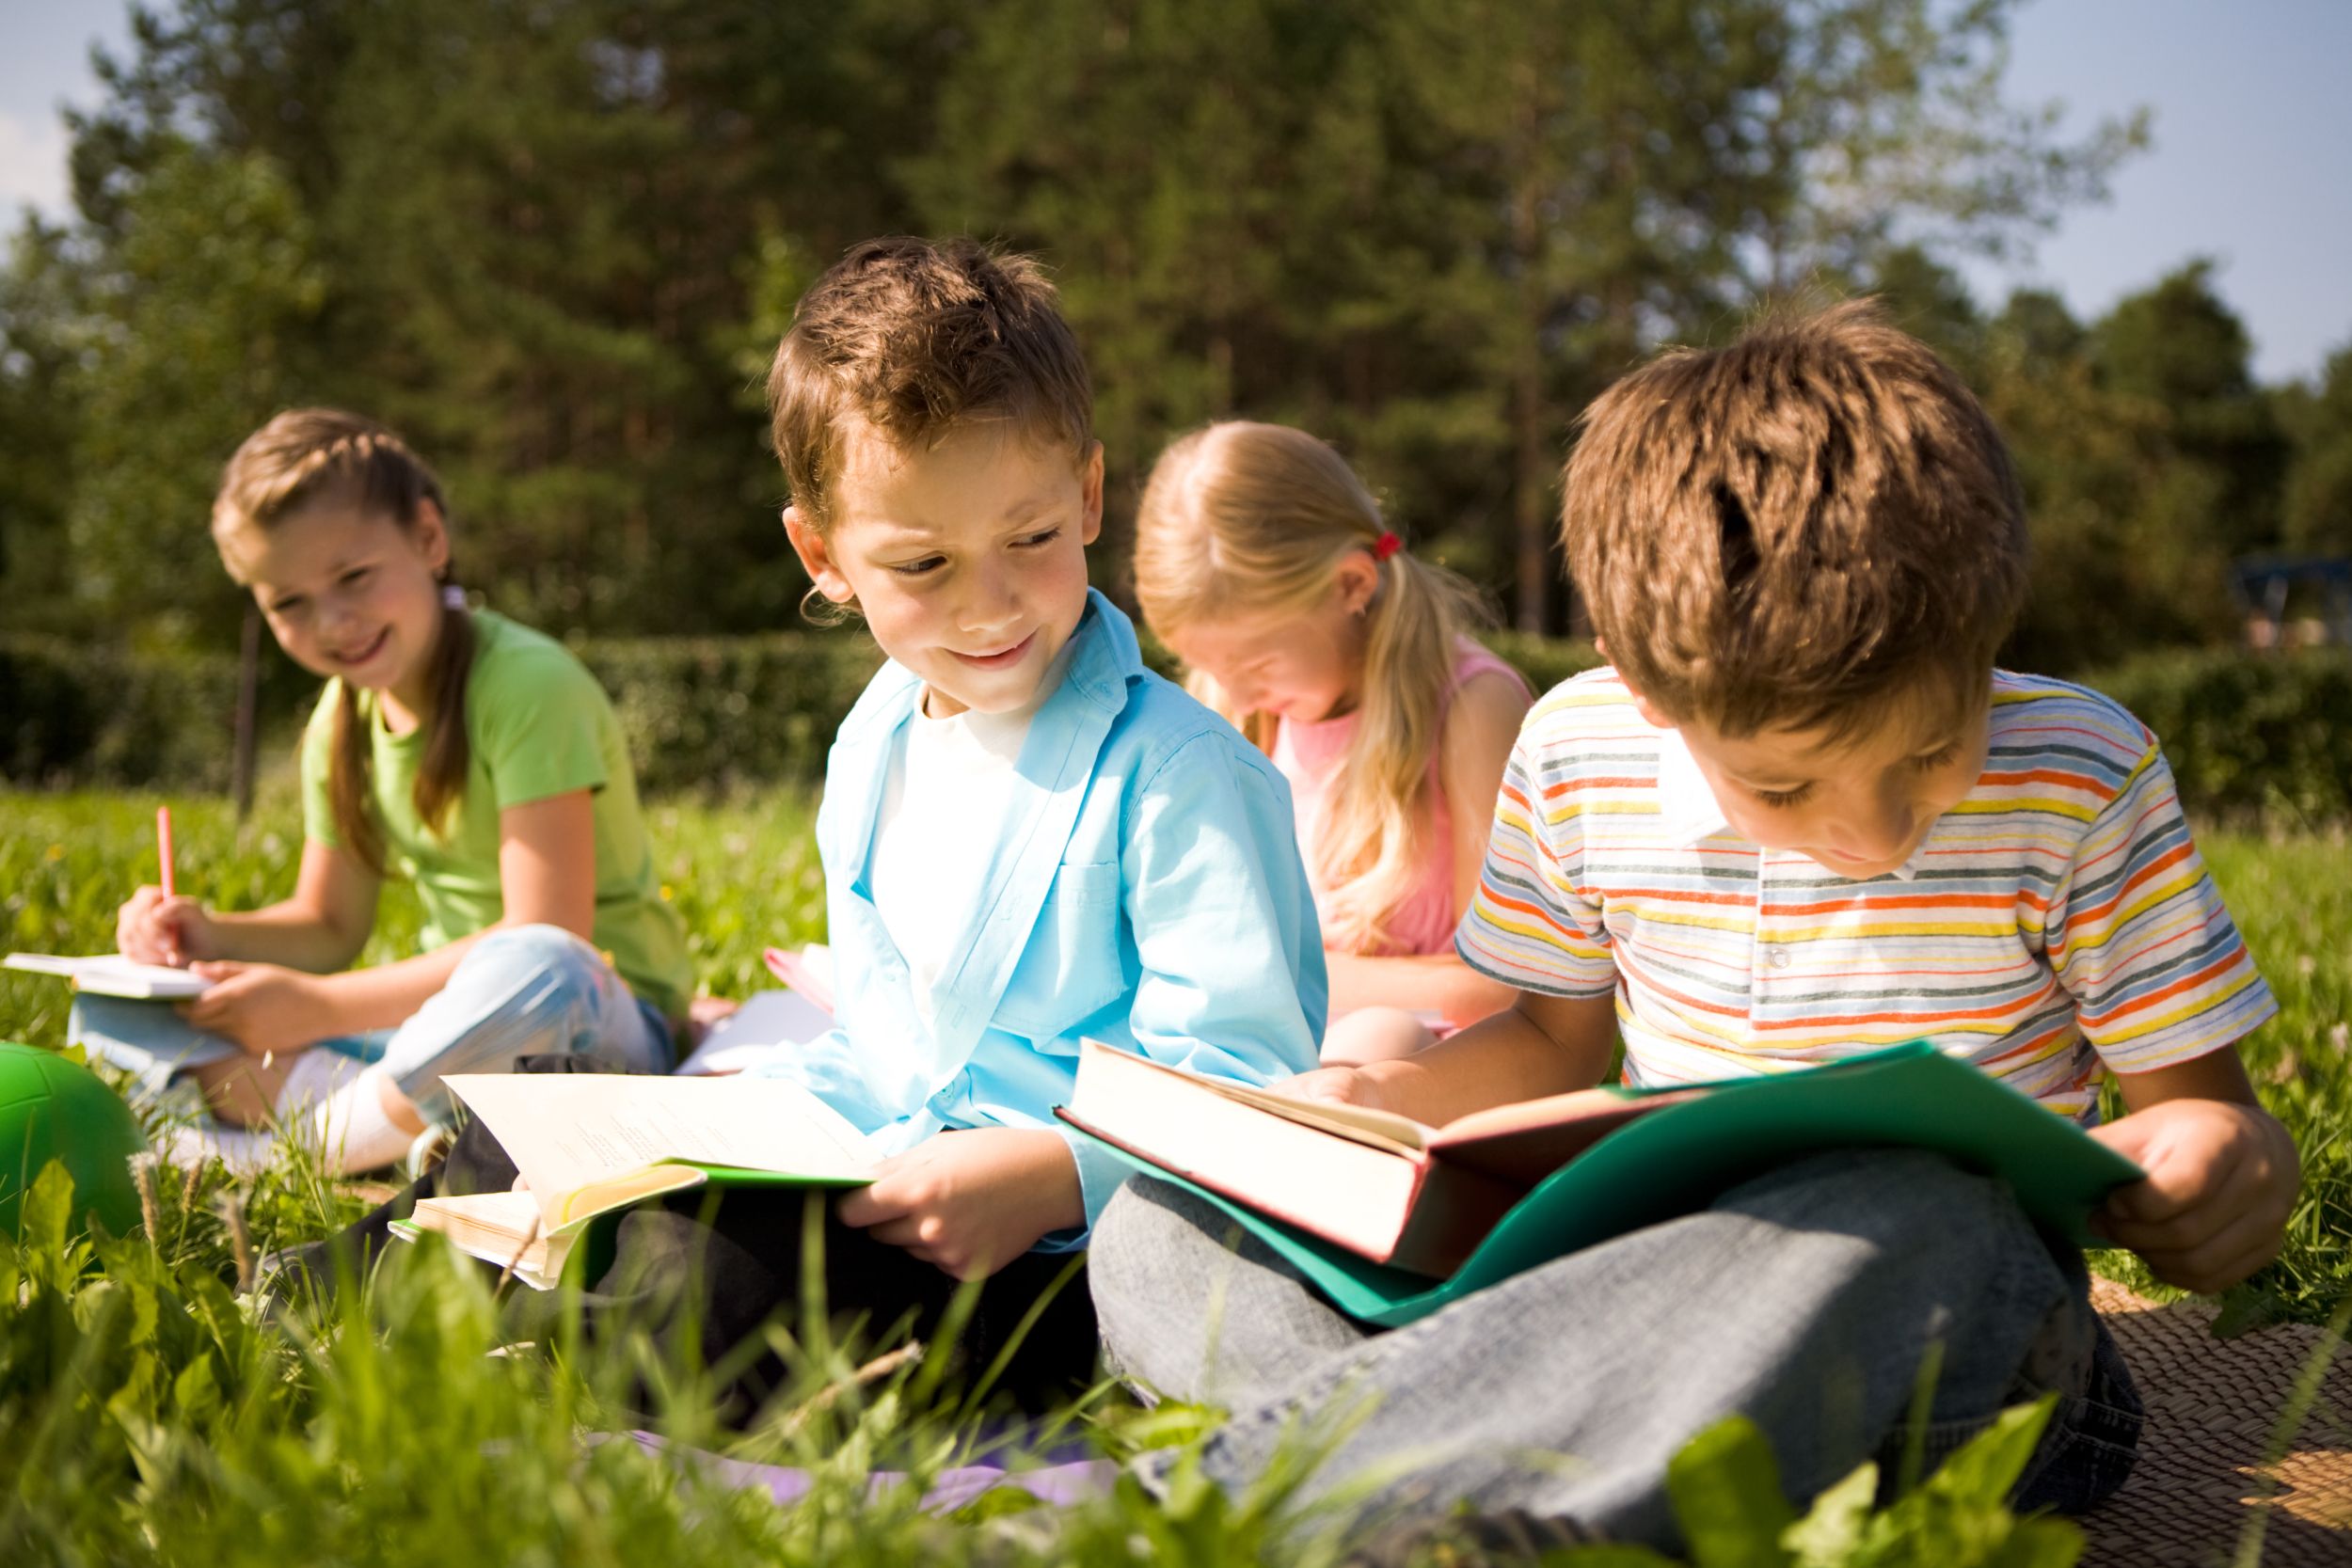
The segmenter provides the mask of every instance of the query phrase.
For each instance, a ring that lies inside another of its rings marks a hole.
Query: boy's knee
[[[1857,1291],[1883,1304],[1912,1303],[1965,1336],[1983,1331],[2005,1340],[2015,1327],[2037,1323],[2080,1288],[2005,1181],[1963,1169],[1946,1157],[1919,1149],[1847,1149],[1791,1164],[1732,1191],[1715,1206],[1770,1223],[1778,1233],[1846,1258]]]
[[[1832,1151],[1785,1164],[1733,1190],[1717,1206],[1746,1211],[1808,1229],[1836,1229],[1896,1242],[1928,1243],[1965,1235],[1997,1233],[2005,1240],[2033,1229],[2005,1181],[1963,1169],[1945,1156],[1917,1148],[1853,1148]]]

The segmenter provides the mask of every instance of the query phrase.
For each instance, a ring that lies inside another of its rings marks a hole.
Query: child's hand
[[[2217,1100],[2180,1099],[2145,1106],[2091,1133],[2143,1167],[2148,1178],[2116,1192],[2094,1218],[2093,1228],[2142,1256],[2159,1278],[2185,1289],[2212,1293],[2242,1280],[2278,1256],[2299,1181],[2298,1159],[2292,1138],[2278,1121],[2257,1106]]]
[[[1375,1079],[1359,1068],[1342,1066],[1321,1068],[1267,1085],[1270,1091],[1303,1100],[1329,1101],[1387,1110]]]
[[[193,1025],[230,1039],[254,1056],[296,1051],[333,1032],[328,1025],[328,1006],[319,976],[272,964],[206,961],[189,965],[193,973],[215,983],[199,997],[179,1006],[178,1012]]]
[[[1028,1249],[1049,1231],[1083,1225],[1085,1214],[1077,1171],[1065,1140],[1041,1129],[983,1128],[942,1133],[883,1163],[873,1184],[844,1196],[837,1211],[845,1225],[869,1229],[875,1239],[897,1245],[961,1280],[983,1278]]]
[[[141,886],[118,912],[117,949],[133,961],[177,966],[215,956],[217,946],[211,919],[199,902],[185,896],[167,896],[158,886]]]

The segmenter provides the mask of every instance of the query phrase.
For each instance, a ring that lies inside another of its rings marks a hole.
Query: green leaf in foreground
[[[1667,1465],[1667,1488],[1697,1568],[1781,1568],[1788,1560],[1778,1539],[1795,1516],[1782,1491],[1778,1465],[1761,1431],[1746,1417],[1732,1417],[1700,1433]]]

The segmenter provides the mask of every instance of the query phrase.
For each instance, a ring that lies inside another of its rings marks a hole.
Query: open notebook
[[[69,957],[11,952],[4,960],[5,968],[65,978],[79,991],[132,999],[186,999],[201,994],[212,984],[183,969],[136,962],[118,955]]]
[[[496,1136],[528,1186],[526,1191],[420,1199],[404,1231],[439,1231],[462,1250],[505,1266],[535,1288],[550,1288],[591,1221],[633,1203],[707,1183],[849,1187],[872,1180],[864,1133],[806,1089],[786,1079],[580,1074],[454,1074],[443,1082]]]

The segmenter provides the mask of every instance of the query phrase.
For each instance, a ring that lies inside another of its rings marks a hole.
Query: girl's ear
[[[796,506],[787,506],[781,516],[789,542],[818,593],[834,604],[847,604],[855,598],[855,590],[841,572],[822,532],[801,516]]]
[[[429,498],[418,501],[417,514],[411,528],[411,535],[435,578],[438,578],[449,565],[452,548],[445,517],[438,504]]]
[[[1101,530],[1103,513],[1104,463],[1103,443],[1094,441],[1081,469],[1083,519],[1081,532],[1083,544],[1090,546],[1096,542]]]
[[[1334,570],[1334,586],[1341,610],[1350,615],[1360,615],[1366,612],[1378,586],[1380,566],[1367,550],[1349,550],[1340,561]]]

